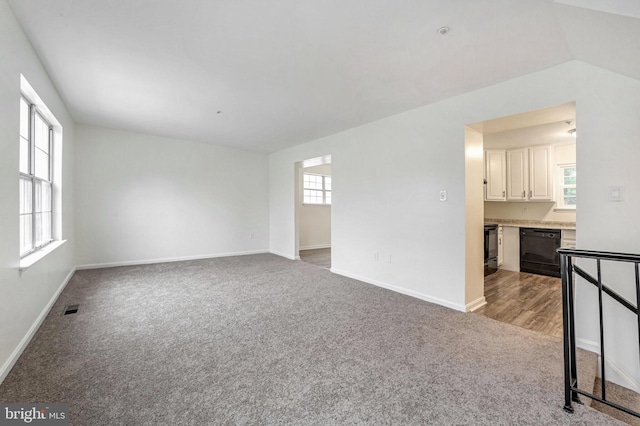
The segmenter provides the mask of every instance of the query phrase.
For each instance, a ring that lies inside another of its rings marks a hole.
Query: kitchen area
[[[508,117],[483,123],[484,165],[484,272],[486,305],[476,310],[477,314],[543,333],[560,337],[562,333],[561,287],[559,257],[555,250],[561,247],[576,247],[576,205],[577,189],[575,103],[530,113],[527,117]]]

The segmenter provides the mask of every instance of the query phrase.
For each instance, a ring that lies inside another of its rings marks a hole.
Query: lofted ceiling
[[[631,0],[326,0],[313,2],[241,0],[7,0],[11,6],[76,122],[234,147],[271,152],[326,136],[355,126],[577,58],[640,80],[640,15]],[[437,29],[447,25],[451,30],[443,37]]]

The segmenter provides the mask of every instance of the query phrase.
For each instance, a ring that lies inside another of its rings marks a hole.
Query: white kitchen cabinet
[[[527,200],[528,182],[528,149],[522,149],[507,150],[506,154],[507,164],[507,199],[510,200],[523,201]]]
[[[561,247],[566,248],[576,248],[576,232],[575,230],[563,229],[561,232]]]
[[[500,268],[501,269],[518,272],[520,271],[520,236],[519,227],[515,226],[503,226],[503,262]]]
[[[503,231],[503,227],[502,226],[498,226],[498,248],[497,265],[498,267],[502,266],[504,257]]]
[[[506,150],[507,168],[507,200],[512,201],[553,201],[553,186],[551,156],[551,146],[535,146],[533,147],[510,150]]]
[[[506,201],[506,150],[485,150],[485,177],[486,181],[485,192],[485,201]]]
[[[548,146],[536,146],[528,149],[529,157],[529,188],[528,199],[532,201],[553,201],[552,169],[551,164],[551,148]]]

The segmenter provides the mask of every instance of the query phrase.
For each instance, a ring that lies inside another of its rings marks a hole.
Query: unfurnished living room
[[[640,386],[639,320],[640,183],[640,6],[636,0],[542,0],[196,1],[0,0],[0,424],[142,425],[249,424],[482,424],[636,424]]]

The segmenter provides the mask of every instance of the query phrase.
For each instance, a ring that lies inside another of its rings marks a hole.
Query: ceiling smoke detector
[[[444,26],[438,29],[438,33],[443,36],[448,34],[450,30],[450,28],[446,26]]]

